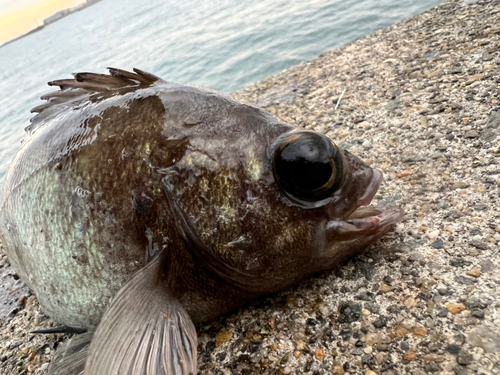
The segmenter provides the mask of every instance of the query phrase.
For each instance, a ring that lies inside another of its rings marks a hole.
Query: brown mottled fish
[[[404,215],[398,206],[368,207],[381,182],[382,174],[346,151],[340,150],[327,136],[311,131],[298,130],[275,119],[262,110],[236,102],[221,94],[197,88],[171,83],[139,70],[132,72],[109,68],[110,75],[79,73],[73,77],[48,83],[61,89],[42,97],[48,102],[32,110],[37,113],[7,175],[0,203],[0,226],[7,255],[22,279],[34,291],[46,313],[63,325],[88,332],[75,337],[57,351],[48,374],[123,375],[184,375],[197,373],[197,341],[194,323],[210,320],[260,296],[290,287],[311,274],[332,267],[384,235]]]

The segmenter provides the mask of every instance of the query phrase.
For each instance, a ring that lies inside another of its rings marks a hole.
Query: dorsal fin
[[[31,119],[31,125],[24,129],[28,132],[33,131],[42,120],[69,107],[73,107],[85,101],[95,102],[115,95],[119,95],[142,88],[148,87],[161,79],[154,75],[134,68],[132,72],[114,68],[108,68],[110,74],[100,74],[83,72],[73,74],[74,79],[61,79],[48,82],[48,86],[59,86],[60,90],[43,95],[41,99],[47,101],[44,103],[30,110],[38,114]]]

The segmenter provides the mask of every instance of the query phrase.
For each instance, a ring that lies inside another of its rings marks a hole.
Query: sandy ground
[[[281,73],[235,94],[236,98],[264,108],[286,122],[325,133],[340,145],[384,172],[385,181],[376,199],[397,202],[407,211],[403,223],[378,243],[331,271],[304,282],[299,287],[269,298],[264,298],[210,324],[198,326],[200,374],[429,374],[500,374],[500,41],[500,1],[475,2],[454,0]],[[57,325],[43,314],[36,299],[15,278],[15,274],[5,257],[0,262],[1,297],[10,311],[0,310],[0,374],[45,374],[48,360],[65,335],[34,336],[29,330]]]

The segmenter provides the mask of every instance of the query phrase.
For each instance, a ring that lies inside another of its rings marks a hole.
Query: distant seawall
[[[78,4],[78,5],[71,8],[64,9],[59,11],[52,15],[44,19],[43,25],[41,25],[32,30],[27,33],[6,42],[1,45],[0,44],[0,48],[11,43],[41,30],[45,27],[70,15],[74,13],[82,10],[89,6],[101,1],[102,0],[87,0],[86,2]]]

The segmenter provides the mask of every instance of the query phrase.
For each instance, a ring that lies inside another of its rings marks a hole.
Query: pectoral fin
[[[187,313],[175,298],[169,294],[162,272],[162,258],[158,257],[137,273],[133,277],[118,293],[98,326],[91,344],[83,375],[182,375],[197,374],[197,340],[195,328]]]

